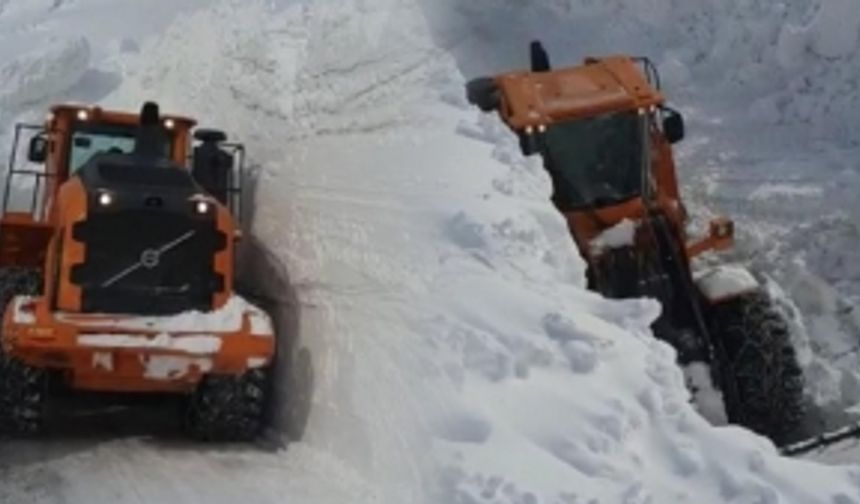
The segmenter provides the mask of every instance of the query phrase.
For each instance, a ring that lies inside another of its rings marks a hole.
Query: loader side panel
[[[50,224],[33,221],[29,213],[19,215],[13,214],[7,214],[0,222],[0,267],[17,266],[32,268],[41,268],[44,262],[48,246],[53,230]]]

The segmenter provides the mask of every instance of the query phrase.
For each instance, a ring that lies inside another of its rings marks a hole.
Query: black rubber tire
[[[41,431],[44,421],[47,392],[47,376],[44,370],[30,367],[7,355],[0,341],[0,435],[17,436],[35,435]],[[0,268],[0,311],[1,316],[9,302],[15,295],[36,295],[41,291],[42,280],[39,271],[13,267],[11,268]]]
[[[0,348],[0,435],[13,436],[29,436],[38,434],[42,429],[44,422],[47,391],[46,373],[42,370],[25,365],[15,359],[8,357]]]
[[[0,309],[4,310],[9,302],[14,296],[21,295],[36,296],[42,291],[42,278],[39,270],[25,268],[13,267],[7,267],[5,268],[0,268]]]
[[[742,425],[771,439],[778,444],[787,440],[799,428],[804,412],[803,402],[804,385],[802,371],[798,363],[795,350],[791,342],[789,328],[783,316],[764,292],[755,292],[721,303],[711,308],[709,314],[711,337],[721,339],[726,355],[721,360],[718,371],[724,392],[733,384],[726,381],[731,379],[737,392],[737,400],[733,401],[724,393],[727,415],[730,422]]]
[[[190,399],[186,415],[186,430],[190,436],[201,441],[222,442],[248,442],[256,440],[263,432],[271,387],[267,369],[252,370],[241,376],[207,376],[199,385]]]

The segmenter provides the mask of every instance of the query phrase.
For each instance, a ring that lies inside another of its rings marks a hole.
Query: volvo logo
[[[147,249],[141,253],[140,263],[144,268],[148,269],[152,269],[156,268],[159,264],[160,260],[160,251],[153,249]]]

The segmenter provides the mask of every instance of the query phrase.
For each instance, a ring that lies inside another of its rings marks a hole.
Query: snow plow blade
[[[822,450],[847,440],[860,438],[860,422],[839,429],[825,433],[813,438],[780,447],[781,454],[785,456],[801,456],[818,450]]]
[[[45,300],[21,296],[12,299],[4,316],[3,331],[8,347],[3,350],[14,355],[23,363],[36,368],[62,371],[73,388],[82,390],[124,392],[192,392],[206,375],[223,375],[240,376],[251,370],[264,368],[270,364],[275,350],[275,339],[269,316],[235,294],[223,308],[208,313],[194,312],[171,316],[144,317],[134,316],[54,313],[49,310]]]

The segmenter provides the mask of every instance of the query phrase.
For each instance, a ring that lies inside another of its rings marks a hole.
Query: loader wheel
[[[37,434],[41,430],[44,414],[44,406],[47,392],[46,387],[47,382],[46,373],[42,370],[28,366],[6,354],[0,341],[0,435],[20,436]],[[41,289],[41,277],[38,271],[24,268],[11,267],[0,269],[0,318],[4,312],[10,300],[17,295],[37,295]]]
[[[35,296],[41,292],[42,282],[41,274],[38,270],[14,267],[0,268],[0,310],[4,310],[9,302],[14,296],[21,295]]]
[[[44,417],[45,401],[47,393],[47,379],[44,370],[28,366],[8,356],[0,348],[0,435],[19,436],[35,435],[41,430]]]
[[[245,442],[255,440],[262,432],[264,425],[264,418],[269,392],[268,374],[266,370],[252,370],[241,376],[209,376],[204,379],[190,399],[186,421],[186,429],[191,436],[202,441],[229,442]]]
[[[713,306],[709,314],[712,337],[721,340],[726,353],[719,369],[724,393],[733,384],[738,396],[733,402],[726,393],[726,412],[730,421],[742,425],[779,443],[783,442],[798,428],[803,416],[803,379],[794,348],[791,343],[788,325],[765,293],[755,292]]]

